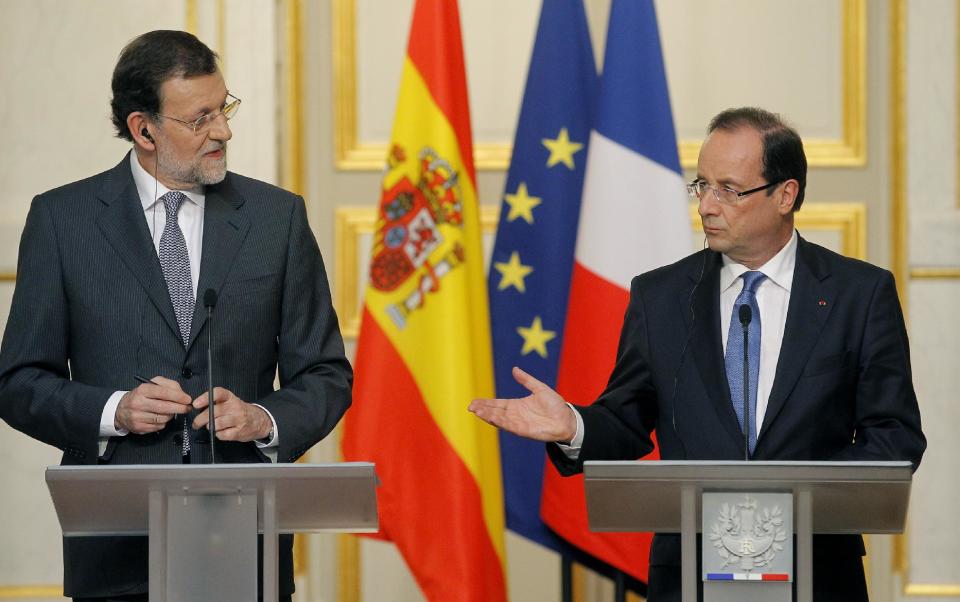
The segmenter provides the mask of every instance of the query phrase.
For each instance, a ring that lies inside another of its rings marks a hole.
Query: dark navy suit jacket
[[[161,375],[178,381],[186,393],[196,397],[206,389],[206,331],[212,331],[215,385],[228,388],[243,400],[260,404],[274,416],[279,433],[278,462],[293,462],[332,430],[350,404],[352,377],[332,305],[324,266],[300,196],[230,172],[221,184],[206,187],[202,258],[189,347],[184,347],[127,158],[111,170],[35,197],[21,239],[16,288],[0,354],[0,417],[25,434],[63,450],[62,464],[180,464],[181,423],[174,419],[160,433],[112,438],[103,457],[98,457],[99,422],[105,403],[114,391],[135,388],[134,375]],[[145,537],[69,538],[64,541],[65,595],[82,597],[128,594],[147,591],[147,547]],[[218,462],[264,462],[268,459],[253,443],[217,442]],[[284,536],[281,547],[281,594],[293,592],[291,538]],[[209,462],[209,432],[191,431],[192,461]],[[207,321],[202,292],[211,287],[219,296],[212,322]],[[280,389],[274,390],[275,375],[279,374]]]
[[[771,394],[752,458],[758,460],[837,461],[868,460],[910,460],[916,469],[926,445],[912,381],[907,334],[892,275],[878,267],[840,255],[799,238],[795,270],[782,345]],[[547,451],[562,474],[581,472],[583,461],[637,459],[653,450],[650,434],[655,430],[662,460],[736,460],[744,458],[744,440],[730,399],[721,340],[719,304],[720,255],[707,249],[675,263],[634,278],[615,365],[605,390],[594,404],[580,409],[586,434],[577,462],[570,461],[553,443]],[[862,590],[862,539],[858,536],[815,536],[814,580],[817,600],[858,598],[853,589]],[[680,566],[679,536],[657,535],[651,549],[651,592],[665,592],[663,600],[679,593],[679,571],[669,571],[668,583],[654,583],[660,567]]]

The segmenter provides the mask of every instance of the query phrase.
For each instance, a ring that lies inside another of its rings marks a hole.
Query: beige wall
[[[960,359],[960,327],[954,316],[960,297],[960,195],[958,180],[958,0],[724,0],[657,1],[671,94],[684,165],[690,167],[708,116],[729,105],[758,104],[785,113],[804,135],[811,164],[805,235],[896,270],[910,321],[916,384],[931,447],[916,478],[907,536],[871,538],[871,583],[875,600],[960,600],[960,528],[956,520],[958,446],[951,430],[960,422],[952,376]],[[390,131],[412,0],[73,0],[0,0],[0,176],[0,324],[8,313],[19,233],[33,194],[111,167],[120,159],[127,145],[111,137],[108,108],[110,71],[122,44],[148,28],[189,28],[222,54],[228,86],[244,103],[234,126],[231,169],[304,192],[344,320],[357,307],[367,254],[371,209],[378,198],[380,159]],[[499,202],[539,7],[536,0],[460,0],[482,205],[492,210]],[[0,600],[55,598],[61,572],[57,523],[42,480],[42,470],[59,455],[0,424],[0,535]],[[304,538],[299,600],[419,600],[421,595],[390,545],[325,535]],[[559,564],[553,555],[510,534],[507,539],[511,598],[517,600],[558,599]],[[610,0],[586,0],[597,56],[600,63]],[[611,588],[602,580],[579,571],[578,599],[601,599]],[[313,461],[335,461],[337,434],[312,451]]]
[[[954,0],[938,0],[929,2],[904,2],[906,42],[903,76],[905,81],[905,155],[904,204],[906,228],[904,236],[905,264],[916,388],[923,405],[925,431],[930,449],[915,479],[907,537],[900,556],[904,572],[897,580],[914,598],[960,599],[960,531],[950,500],[960,499],[960,481],[956,478],[960,446],[953,428],[960,423],[956,373],[960,351],[960,324],[952,317],[960,302],[960,190],[958,186],[958,109],[958,41],[960,37],[960,4]]]

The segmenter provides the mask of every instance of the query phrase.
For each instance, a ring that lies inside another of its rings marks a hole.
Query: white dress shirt
[[[798,235],[795,229],[788,243],[773,257],[757,270],[768,276],[759,285],[756,294],[761,320],[761,335],[760,362],[758,382],[757,407],[753,417],[758,438],[768,404],[777,367],[789,304],[796,259]],[[743,287],[743,281],[740,277],[748,268],[723,255],[723,265],[719,274],[721,333],[723,350],[725,354],[733,307]],[[557,442],[559,446],[570,459],[576,459],[582,446],[584,434],[584,424],[580,414],[568,403],[577,420],[576,433],[569,445]]]
[[[180,205],[178,213],[178,223],[183,233],[187,248],[191,273],[191,279],[195,298],[199,280],[199,275],[202,252],[205,195],[202,188],[197,190],[181,190],[188,200]],[[170,190],[146,171],[140,163],[135,152],[130,152],[131,170],[155,249],[159,257],[159,247],[166,221],[166,213],[164,204],[160,199]],[[107,439],[112,436],[125,436],[129,431],[115,428],[115,416],[120,400],[129,391],[116,391],[109,398],[102,412],[99,431],[100,439],[100,455],[104,453]],[[275,447],[278,443],[278,432],[276,423],[270,412],[258,404],[254,404],[263,409],[271,419],[273,436],[268,442],[257,441],[258,447]]]
[[[759,437],[779,359],[790,297],[796,258],[797,234],[795,229],[790,240],[777,254],[757,270],[768,276],[760,284],[756,292],[757,303],[760,311],[761,327],[760,361],[757,396],[757,405],[755,415],[751,416],[755,421],[756,432]],[[725,354],[734,304],[743,288],[743,279],[739,277],[749,269],[724,255],[719,278],[721,332],[723,349]]]

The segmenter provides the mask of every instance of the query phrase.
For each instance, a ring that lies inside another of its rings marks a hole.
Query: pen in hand
[[[139,374],[134,375],[135,380],[143,384],[153,384],[159,386],[163,386],[159,383],[158,383]],[[192,403],[191,406],[192,408]]]

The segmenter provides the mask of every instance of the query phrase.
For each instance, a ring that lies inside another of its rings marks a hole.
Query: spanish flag
[[[391,143],[383,181],[355,365],[354,403],[346,418],[342,448],[345,461],[374,461],[379,479],[380,537],[395,542],[428,600],[505,600],[504,518],[497,432],[465,410],[470,399],[494,395],[488,312],[469,112],[458,10],[456,0],[416,0],[404,63]]]

